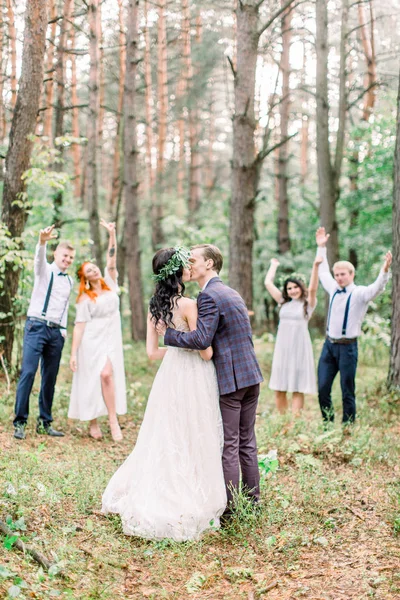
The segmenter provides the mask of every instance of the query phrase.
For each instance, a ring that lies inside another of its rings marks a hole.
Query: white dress
[[[88,296],[76,306],[76,318],[75,323],[86,322],[83,336],[77,352],[77,370],[73,375],[72,387],[68,414],[69,418],[85,421],[91,420],[108,414],[102,395],[100,375],[109,357],[112,364],[116,398],[116,411],[119,415],[127,413],[126,390],[121,323],[119,307],[118,287],[106,270],[104,279],[110,290],[97,297],[94,303]]]
[[[223,443],[223,432],[219,404],[219,396],[215,368],[212,361],[204,361],[196,351],[168,347],[154,381],[137,441],[132,453],[112,477],[102,497],[102,512],[107,513],[118,513],[121,517],[124,534],[151,539],[171,538],[176,541],[181,541],[197,539],[201,533],[211,527],[219,527],[219,518],[226,506],[226,494],[221,459]],[[188,331],[186,323],[175,317],[175,328]]]
[[[269,386],[272,390],[310,394],[315,394],[317,390],[313,352],[308,326],[308,322],[314,309],[308,308],[306,318],[304,314],[304,305],[302,300],[292,300],[281,305],[279,324],[276,339]]]

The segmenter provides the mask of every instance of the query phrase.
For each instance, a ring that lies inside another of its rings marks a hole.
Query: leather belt
[[[327,336],[327,338],[331,343],[336,344],[348,345],[353,343],[357,341],[357,337],[353,338],[339,338],[337,339]]]
[[[43,322],[44,323],[49,327],[52,328],[62,329],[66,329],[66,327],[60,325],[60,324],[49,321],[43,318],[27,316],[27,320]]]

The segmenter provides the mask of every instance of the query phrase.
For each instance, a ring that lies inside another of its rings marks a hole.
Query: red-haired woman
[[[122,435],[116,414],[125,414],[127,409],[123,351],[117,280],[116,261],[117,244],[116,239],[115,224],[101,220],[101,225],[105,227],[109,233],[109,244],[107,254],[107,264],[104,279],[98,267],[90,262],[84,262],[78,270],[80,285],[77,301],[77,311],[72,343],[70,366],[74,373],[73,378],[68,417],[90,422],[89,435],[98,440],[103,436],[96,418],[108,414],[109,422],[112,438],[116,441],[122,440]]]

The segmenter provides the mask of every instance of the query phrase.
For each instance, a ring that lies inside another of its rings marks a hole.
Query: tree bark
[[[235,106],[233,118],[232,188],[230,206],[230,257],[229,279],[231,286],[241,294],[250,310],[253,302],[252,278],[252,261],[254,218],[257,174],[257,167],[255,159],[255,147],[254,134],[256,126],[254,110],[255,80],[255,74],[259,36],[258,32],[259,10],[256,0],[245,3],[239,3],[236,11],[237,33],[237,61],[234,81],[235,95]]]
[[[27,136],[34,134],[42,87],[47,23],[47,0],[30,0],[27,4],[25,16],[25,24],[21,76],[10,132],[10,142],[6,157],[2,212],[2,220],[12,236],[22,246],[21,237],[28,215],[26,198],[24,194],[26,186],[22,176],[29,166],[32,145]],[[5,359],[10,365],[11,361],[15,326],[13,302],[17,293],[20,271],[12,264],[6,263],[3,279],[3,291],[0,295],[0,313],[5,313],[6,317],[0,320],[0,337],[2,341]]]
[[[99,112],[99,61],[100,57],[99,46],[99,22],[100,14],[98,9],[100,0],[91,0],[88,8],[90,31],[89,51],[90,57],[89,90],[89,111],[87,127],[87,200],[89,211],[90,231],[92,239],[94,243],[94,251],[97,263],[100,269],[102,269],[103,262],[99,223],[98,204],[98,136],[99,130],[98,126]]]
[[[320,201],[320,215],[321,223],[331,235],[328,246],[328,259],[332,265],[339,257],[338,234],[338,226],[336,214],[336,206],[340,193],[339,184],[343,155],[346,115],[346,68],[345,70],[348,9],[348,0],[342,0],[342,17],[340,63],[339,121],[334,164],[332,162],[330,150],[330,145],[328,85],[328,17],[327,4],[325,0],[316,0],[316,42],[317,64],[316,82],[317,124],[317,165]]]
[[[124,121],[125,125],[124,138],[124,162],[125,226],[124,237],[126,252],[126,261],[129,286],[129,295],[131,314],[131,330],[133,340],[144,340],[146,333],[146,323],[144,313],[142,282],[140,260],[139,219],[139,206],[137,166],[138,159],[137,138],[136,107],[136,84],[138,37],[138,0],[129,0],[128,11],[127,51],[126,56],[126,73],[124,103]]]
[[[5,135],[5,115],[3,95],[4,81],[4,74],[2,70],[0,72],[0,144],[3,144],[4,139]],[[5,37],[5,33],[4,29],[5,25],[4,18],[4,0],[0,0],[0,65],[3,65],[3,60]]]
[[[50,34],[46,57],[44,95],[44,103],[46,108],[43,123],[43,136],[47,137],[51,145],[52,141],[53,111],[54,87],[54,73],[55,41],[57,24],[56,17],[56,7],[55,0],[50,0],[50,12],[49,16],[51,21],[50,28]]]
[[[16,47],[17,41],[17,37],[15,23],[14,11],[12,3],[12,0],[6,0],[7,13],[8,19],[8,27],[10,46],[11,80],[10,78],[11,88],[11,107],[13,111],[16,105],[17,95],[17,51]]]
[[[188,40],[187,42],[188,64],[188,95],[189,101],[188,109],[189,131],[190,160],[189,171],[189,197],[188,210],[189,222],[195,223],[196,215],[199,209],[201,200],[201,185],[202,163],[202,157],[199,145],[201,133],[201,126],[199,117],[198,100],[196,96],[193,92],[193,82],[198,74],[194,72],[191,54],[190,19],[190,9],[187,0],[185,0],[186,7],[187,21]],[[196,21],[196,43],[200,43],[201,39],[201,23],[198,15]]]
[[[394,165],[394,182],[393,205],[393,215],[392,228],[393,234],[392,297],[392,321],[390,359],[387,383],[389,389],[398,393],[400,392],[400,75],[399,78],[399,86],[397,102],[397,126]]]
[[[278,236],[277,245],[279,254],[284,254],[290,251],[291,245],[289,227],[289,208],[288,185],[288,144],[284,143],[279,147],[278,154]],[[281,20],[282,40],[282,51],[280,64],[280,68],[282,75],[282,96],[280,104],[280,131],[281,141],[286,139],[288,135],[288,129],[290,102],[290,47],[292,34],[290,29],[291,25],[291,9],[285,11]]]
[[[152,197],[153,202],[152,207],[152,241],[154,250],[163,244],[164,238],[162,229],[163,209],[163,178],[165,166],[165,150],[167,134],[168,89],[167,74],[167,37],[165,16],[166,0],[160,0],[158,14],[158,67],[157,78],[158,100],[157,113],[158,111],[158,142],[156,192]]]
[[[116,126],[116,134],[114,142],[114,151],[112,173],[112,186],[110,202],[112,209],[114,209],[121,192],[122,181],[121,170],[121,153],[120,149],[121,143],[121,131],[123,106],[126,62],[126,40],[124,28],[123,4],[122,0],[118,0],[119,14],[119,85],[117,111]]]
[[[72,135],[75,139],[80,137],[79,117],[79,111],[78,107],[79,101],[77,91],[77,79],[76,56],[72,51],[69,55],[71,70],[71,102],[73,107],[71,113],[71,121]],[[78,199],[81,195],[81,177],[82,173],[81,158],[82,154],[80,144],[74,143],[71,148],[73,161],[74,183],[74,197]],[[75,28],[71,26],[69,38],[69,48],[70,50],[75,48]]]

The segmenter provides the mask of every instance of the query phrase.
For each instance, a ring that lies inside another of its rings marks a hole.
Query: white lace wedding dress
[[[221,461],[223,434],[217,382],[214,364],[203,360],[198,352],[169,347],[155,378],[136,445],[132,453],[112,477],[103,495],[102,508],[103,513],[118,513],[121,517],[124,533],[151,539],[171,538],[176,541],[196,540],[205,529],[219,526],[219,517],[226,507],[226,494]],[[175,315],[174,320],[176,329],[188,331],[187,323]]]

